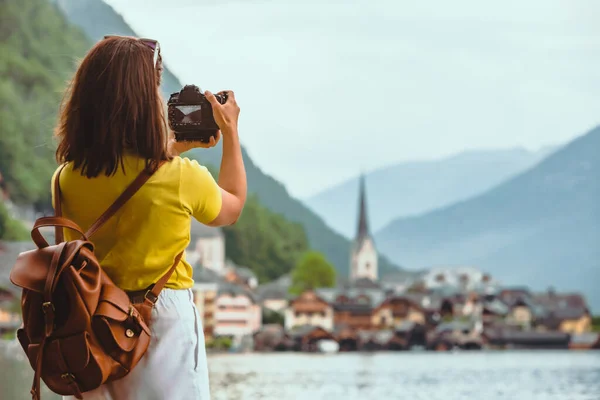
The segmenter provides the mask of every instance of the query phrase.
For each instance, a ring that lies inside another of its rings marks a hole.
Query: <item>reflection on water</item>
[[[436,353],[427,352],[321,355],[288,353],[272,354],[216,355],[209,357],[212,400],[261,399],[353,400],[358,399],[459,400],[600,400],[600,352],[539,352],[504,352]],[[0,345],[0,400],[28,400],[32,374],[24,359],[15,359],[20,353],[13,350],[8,353]],[[58,400],[58,396],[45,393],[43,400]]]

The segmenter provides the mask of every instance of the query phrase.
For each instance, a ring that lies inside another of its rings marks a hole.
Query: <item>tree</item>
[[[225,249],[226,257],[235,263],[250,268],[256,275],[260,283],[271,281],[289,273],[297,263],[301,255],[308,250],[308,240],[302,224],[288,221],[283,215],[271,211],[262,204],[256,194],[250,194],[247,199],[241,215],[235,224],[223,227],[226,244]],[[220,170],[210,163],[203,163],[217,181]],[[185,155],[202,163],[193,151]]]
[[[330,264],[322,253],[314,251],[306,252],[292,272],[292,283],[290,287],[290,293],[299,294],[306,290],[321,287],[334,287],[335,283],[336,273],[334,267]]]
[[[290,272],[297,263],[300,257],[308,248],[308,241],[302,225],[290,222],[281,215],[270,211],[260,204],[256,196],[251,194],[247,200],[241,215],[235,224],[223,228],[226,242],[226,256],[236,264],[246,266],[254,272],[260,283],[273,280]]]

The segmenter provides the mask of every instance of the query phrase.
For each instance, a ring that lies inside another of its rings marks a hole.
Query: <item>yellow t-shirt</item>
[[[177,254],[186,248],[190,241],[190,226],[192,216],[202,223],[210,223],[220,213],[222,202],[220,189],[209,171],[196,161],[177,157],[170,162],[164,164],[123,207],[98,230],[89,240],[95,244],[95,254],[104,270],[117,286],[125,290],[141,290],[156,282],[172,265]],[[63,216],[77,223],[85,232],[98,217],[113,203],[144,167],[146,161],[136,156],[128,155],[124,157],[125,174],[120,166],[114,176],[108,177],[103,174],[91,179],[81,175],[79,170],[74,170],[71,162],[61,172],[60,179],[62,212]],[[167,284],[166,288],[185,289],[193,286],[192,266],[185,260],[185,253]],[[65,228],[65,240],[77,239],[79,234]],[[52,184],[56,176],[56,171],[52,179]]]

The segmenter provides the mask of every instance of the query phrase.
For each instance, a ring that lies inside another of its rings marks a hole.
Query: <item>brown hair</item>
[[[171,159],[167,153],[168,131],[159,89],[162,66],[160,58],[155,69],[153,62],[153,50],[138,39],[130,37],[110,37],[97,43],[83,59],[66,91],[55,133],[59,141],[56,156],[58,163],[73,162],[76,169],[80,168],[82,174],[90,178],[104,173],[109,176],[115,173],[119,165],[123,168],[123,155],[128,152],[138,155],[146,160],[146,167],[152,170],[156,169],[160,161]]]

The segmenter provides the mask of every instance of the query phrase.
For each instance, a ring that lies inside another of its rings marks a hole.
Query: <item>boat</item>
[[[337,353],[339,350],[339,345],[336,341],[332,340],[324,339],[325,340],[320,340],[317,344],[318,351],[324,353]]]

